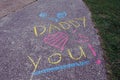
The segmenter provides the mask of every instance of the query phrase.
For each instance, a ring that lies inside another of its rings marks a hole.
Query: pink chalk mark
[[[94,49],[91,44],[88,44],[88,46],[92,52],[95,57],[96,55],[96,53]]]
[[[72,31],[72,33],[76,33],[77,29],[76,29]]]
[[[84,43],[89,41],[89,38],[81,34],[78,34],[78,40],[75,41],[79,43]]]
[[[85,41],[81,40],[77,41],[76,39],[76,42],[80,43],[84,43],[89,41],[87,40],[83,40]]]
[[[64,50],[64,45],[66,44],[67,40],[63,40],[65,39],[61,40],[61,43],[60,41],[59,46],[61,46],[61,50]]]
[[[64,47],[68,40],[68,35],[65,33],[61,32],[57,32],[57,33],[47,35],[44,39],[44,42],[49,45],[59,49],[63,51],[64,49]]]
[[[97,60],[96,63],[96,64],[100,65],[98,64],[101,64],[101,60]]]
[[[65,44],[62,44],[67,42],[64,42],[64,36],[60,36],[60,40],[59,38],[55,40],[56,41],[52,44],[54,45],[56,46],[54,47],[59,48],[59,46],[61,46],[61,50],[64,50],[64,48],[63,48]],[[58,45],[55,45],[56,44],[58,43]]]
[[[56,37],[51,39],[50,41],[52,41],[49,43],[53,43],[54,46],[59,40],[59,37],[61,40],[62,36],[61,33],[58,37],[56,34]]]
[[[78,34],[78,35],[80,38],[84,38],[88,39],[89,38],[81,34]]]

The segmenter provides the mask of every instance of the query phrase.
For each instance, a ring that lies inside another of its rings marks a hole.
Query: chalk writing
[[[56,64],[60,63],[60,62],[62,59],[62,54],[57,52],[53,54],[48,57],[48,62],[52,64]],[[80,46],[78,46],[79,50],[80,50],[79,55],[80,53],[80,57],[78,58],[73,57],[73,56],[70,49],[66,49],[68,50],[66,51],[71,59],[76,60],[80,60],[82,56],[83,57],[86,57],[86,55],[82,47]],[[30,61],[31,61],[35,68],[35,70],[38,65],[38,62],[40,62],[40,59],[42,59],[42,55],[38,60],[37,64],[35,63],[33,59],[29,56],[28,57]],[[56,61],[51,61],[53,57],[57,57],[58,55],[59,59]],[[74,52],[74,54],[75,54],[75,53]]]
[[[76,29],[72,31],[73,34],[76,33],[77,29]]]
[[[39,15],[40,17],[45,18],[49,15],[45,12],[41,12]]]
[[[32,80],[34,75],[45,73],[49,72],[54,71],[65,69],[74,67],[78,66],[82,66],[87,64],[90,62],[88,61],[78,62],[69,64],[56,67],[45,69],[44,69],[40,71],[36,71],[37,68],[39,64],[41,59],[42,59],[42,56],[40,56],[36,64],[35,62],[29,55],[28,57],[29,59],[32,63],[34,67],[34,69],[32,73],[33,73],[31,76],[30,80]],[[57,52],[58,53],[55,53],[48,57],[48,62],[51,64],[55,64],[53,65],[60,63],[62,59],[62,54]],[[79,60],[82,56],[86,57],[86,55],[81,46],[78,46],[78,47],[80,50],[80,57],[77,58],[73,57],[73,56],[70,49],[67,49],[68,54],[71,59],[75,60]],[[60,58],[56,61],[52,61],[52,57],[53,59],[54,57],[58,57]]]
[[[53,64],[57,64],[61,62],[62,56],[60,53],[56,53],[48,57],[48,59],[49,63]],[[49,59],[54,56],[59,56],[59,60],[55,62],[53,62]]]
[[[62,28],[62,29],[66,30],[70,29],[71,25],[69,23],[65,22],[60,22],[59,24]]]
[[[55,17],[48,17],[50,16],[46,13],[43,13],[45,12],[39,14],[40,17],[46,19],[56,22],[58,22],[60,23],[55,24],[51,24],[46,26],[42,26],[38,27],[34,26],[34,33],[37,38],[40,34],[41,35],[45,34],[46,31],[48,31],[43,40],[43,41],[45,44],[58,49],[62,51],[65,50],[65,48],[68,42],[68,40],[72,42],[72,41],[78,43],[87,43],[89,44],[87,45],[90,50],[92,53],[92,55],[96,57],[97,55],[94,49],[91,44],[88,43],[90,39],[86,36],[82,34],[78,33],[76,33],[79,27],[84,27],[85,29],[86,25],[86,17],[84,16],[80,18],[74,18],[74,19],[62,22],[59,22],[61,20],[67,16],[67,13],[64,11],[62,12],[57,13]],[[34,74],[35,75],[39,75],[50,72],[66,69],[71,68],[87,65],[91,62],[89,60],[85,60],[81,62],[77,62],[68,64],[62,65],[56,67],[48,68],[37,71],[36,70],[41,58],[41,56],[39,59],[37,63],[35,65],[35,63],[32,59],[32,58],[28,56],[28,57],[34,66],[34,71],[32,73],[31,80],[32,80]],[[87,57],[85,51],[84,53],[84,48],[83,50],[82,46],[78,46],[79,52],[78,50],[73,52],[74,51],[70,49],[66,49],[66,50],[65,54],[66,52],[67,54],[70,58],[70,59],[78,61],[79,60],[83,57],[85,58]],[[50,63],[48,64],[57,65],[62,61],[63,56],[60,52],[56,52],[54,53],[49,56],[48,55],[47,61]],[[70,36],[74,36],[77,38],[73,39],[72,37],[73,40],[69,40],[70,38],[68,34],[64,32],[61,31],[63,30],[65,31],[70,29],[72,28],[72,34],[74,34]],[[98,64],[101,64],[101,59],[100,61],[99,59],[95,61],[97,65]],[[75,57],[75,54],[79,54],[79,56]],[[73,53],[76,52],[78,53]]]
[[[41,74],[55,71],[66,69],[76,67],[85,66],[83,65],[88,65],[89,64],[89,60],[84,60],[86,61],[72,63],[70,64],[59,66],[51,68],[44,69],[39,71],[33,72],[33,75],[41,75]]]
[[[92,52],[93,55],[96,56],[96,53],[94,49],[91,44],[88,44],[88,46]]]
[[[74,26],[76,27],[74,28],[78,28],[80,25],[78,22],[74,20],[69,20],[71,21],[67,21]]]
[[[34,32],[35,36],[38,36],[37,30],[35,26],[34,28]]]
[[[71,25],[76,28],[79,28],[81,26],[86,27],[86,19],[84,15],[83,17],[79,18],[74,18],[74,19],[63,22],[59,22],[58,24],[59,24],[61,28],[61,24],[59,23],[63,23],[62,27],[64,30],[63,25],[65,25],[66,23],[67,26]],[[79,21],[83,23],[81,25],[79,22]],[[70,26],[70,27],[71,27],[72,26]]]
[[[83,47],[79,46],[80,52],[81,50],[80,57],[78,58],[74,58],[69,48],[68,50],[67,50],[70,57],[71,58],[74,60],[79,60],[82,56],[86,57],[85,53],[82,48]]]
[[[66,17],[67,15],[68,14],[64,11],[62,12],[58,12],[55,17],[49,17],[49,15],[45,12],[41,12],[39,15],[39,17],[50,20],[56,22],[60,21],[61,19]]]
[[[38,31],[37,28],[42,28],[42,32],[39,33],[41,35],[42,35],[46,32],[46,28],[47,27],[43,26],[38,27],[34,26],[34,33],[37,38],[38,35]]]
[[[62,30],[68,30],[73,27],[73,28],[77,28],[76,29],[83,26],[85,27],[86,25],[85,26],[86,22],[86,21],[85,17],[80,17],[82,18],[75,18],[72,20],[67,21],[63,22],[59,22],[58,25],[49,24],[51,25],[49,26],[48,31],[46,26],[41,26],[39,27],[35,26],[34,29],[34,33],[37,38],[38,35],[42,35],[45,34],[46,30],[47,31],[50,33],[54,31],[55,30],[59,31]],[[82,23],[83,24],[78,23],[80,20]],[[38,33],[39,30],[38,29],[42,30],[39,32]],[[75,30],[74,33],[76,32]]]
[[[44,41],[45,43],[50,45],[51,46],[52,46],[61,50],[64,50],[64,47],[68,40],[68,35],[66,33],[60,32],[59,32],[52,34],[48,34],[44,39]]]
[[[57,18],[49,18],[47,19],[55,22],[58,22],[60,20]]]
[[[89,41],[89,38],[79,33],[78,36],[78,40],[75,41],[79,43],[84,43]]]
[[[58,27],[54,25],[50,24],[49,28],[49,32],[50,34],[53,30],[57,30],[59,31],[62,30]]]
[[[101,64],[101,60],[98,59],[96,62],[96,64],[99,64],[97,65]]]
[[[29,59],[32,63],[34,67],[33,73],[36,71],[36,70],[41,59],[41,58],[40,56],[38,60],[36,64],[33,59],[29,56],[28,57]],[[33,78],[33,74],[32,74],[30,78],[30,80],[34,79]]]
[[[60,18],[65,18],[67,15],[68,14],[64,11],[62,12],[60,12],[56,14],[57,18],[62,19]]]
[[[76,20],[80,20],[84,22],[83,23],[84,27],[86,27],[86,20],[85,16],[82,18],[76,18]]]

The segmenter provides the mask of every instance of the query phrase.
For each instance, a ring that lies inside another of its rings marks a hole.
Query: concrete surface
[[[106,71],[104,65],[105,64],[104,60],[102,56],[103,52],[100,45],[99,36],[98,36],[91,19],[91,14],[87,7],[85,5],[82,0],[39,0],[35,2],[24,7],[17,11],[10,14],[0,19],[0,80],[107,80],[106,77]]]
[[[6,15],[16,11],[19,9],[20,9],[26,6],[27,5],[28,5],[36,1],[37,0],[0,0],[0,18],[6,16]]]

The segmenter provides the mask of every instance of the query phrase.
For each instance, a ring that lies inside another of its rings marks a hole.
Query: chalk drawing
[[[59,20],[58,18],[46,18],[49,20],[56,22],[60,21]]]
[[[83,22],[83,26],[86,27],[86,17],[85,16],[82,18],[76,18],[76,20],[84,21]]]
[[[62,19],[60,18],[65,18],[67,15],[68,14],[64,11],[62,12],[60,12],[56,14],[57,18]]]
[[[76,33],[77,29],[76,29],[72,31],[73,34]]]
[[[49,15],[45,12],[41,12],[39,15],[39,17],[43,18],[47,18],[48,16]]]
[[[69,48],[68,50],[67,50],[70,57],[71,58],[74,60],[79,60],[82,56],[86,57],[86,56],[85,52],[84,52],[82,47],[80,46],[79,45],[80,53],[80,57],[76,58],[74,58]]]
[[[59,22],[57,26],[53,24],[51,24],[49,25],[49,28],[45,26],[48,26],[48,25],[43,25],[43,26],[42,25],[38,27],[34,26],[33,30],[34,30],[34,33],[36,37],[40,35],[42,35],[45,34],[45,32],[47,32],[48,31],[50,34],[52,31],[54,31],[54,30],[58,30],[59,32],[60,30],[68,30],[73,27],[76,29],[74,31],[71,32],[74,33],[77,31],[77,28],[79,28],[81,25],[76,20],[79,20],[82,21],[82,22],[85,23],[85,22],[83,22],[84,21],[84,19],[82,20],[82,18],[74,18],[74,19],[68,21],[65,21],[65,22]],[[55,20],[55,18],[50,18],[52,19]],[[42,15],[43,13],[41,15]],[[74,20],[74,19],[76,19]],[[41,29],[39,30],[39,29]],[[83,41],[83,42],[85,42]],[[57,20],[57,19],[56,19]],[[80,26],[79,25],[80,25]],[[41,31],[40,30],[41,30]],[[40,31],[40,32],[39,32]]]
[[[36,64],[33,59],[29,56],[28,57],[30,61],[31,61],[34,66],[33,74],[35,72],[41,59],[41,58],[40,56],[38,60]],[[32,74],[30,78],[30,80],[32,80],[34,75]]]
[[[41,12],[39,15],[39,17],[50,20],[55,22],[59,22],[59,21],[67,16],[67,13],[64,11],[60,12],[58,12],[55,17],[49,17],[49,15],[45,12]]]
[[[86,26],[86,19],[84,15],[83,22],[85,28]]]
[[[70,64],[59,66],[51,68],[48,68],[31,73],[34,75],[39,75],[50,72],[61,70],[71,68],[84,66],[89,64],[91,62],[88,60],[84,60],[86,61],[72,63]]]
[[[88,44],[88,46],[92,52],[93,55],[96,56],[96,53],[94,49],[91,44]]]
[[[56,53],[48,57],[48,59],[49,63],[53,64],[57,64],[61,62],[62,58],[62,55],[60,53]],[[52,62],[50,58],[54,56],[59,56],[59,60],[55,62]]]
[[[34,33],[37,38],[38,34],[36,26],[34,26]]]
[[[40,26],[38,27],[34,26],[34,33],[37,38],[38,36],[38,31],[37,28],[43,28],[43,31],[39,33],[41,35],[43,35],[46,31],[46,27],[44,26]]]
[[[66,22],[61,22],[57,24],[61,25],[59,26],[63,28],[61,29],[67,30],[72,26],[68,23]],[[66,27],[65,28],[65,26],[66,26]]]
[[[70,20],[69,23],[71,24],[76,28],[77,28],[81,25],[76,21],[74,20]]]
[[[49,29],[49,33],[50,33],[55,30],[56,30],[60,31],[61,29],[57,26],[50,24]]]
[[[97,65],[101,64],[101,60],[98,59],[96,62],[96,64],[99,64]]]
[[[89,41],[89,38],[81,34],[76,35],[78,36],[78,40],[75,41],[79,43],[84,43]]]
[[[59,49],[62,51],[63,51],[66,43],[67,43],[68,39],[68,35],[66,33],[60,32],[58,32],[53,34],[49,34],[44,38],[44,42],[49,45]]]

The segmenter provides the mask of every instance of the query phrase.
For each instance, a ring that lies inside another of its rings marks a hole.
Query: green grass
[[[93,21],[94,22],[96,26],[95,27],[100,31],[98,32],[102,39],[102,48],[103,48],[105,52],[105,56],[108,56],[106,57],[105,58],[106,62],[110,65],[110,67],[107,71],[111,70],[111,72],[108,72],[112,74],[111,76],[110,74],[110,79],[113,80],[120,80],[120,0],[84,0],[84,1],[87,5],[92,13],[92,17]]]

